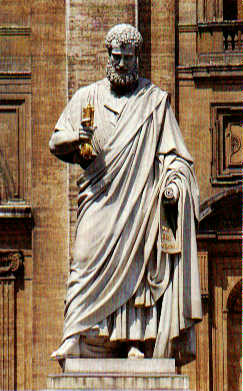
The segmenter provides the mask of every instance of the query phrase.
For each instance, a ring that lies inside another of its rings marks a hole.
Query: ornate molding
[[[241,138],[236,135],[235,135],[230,132],[229,136],[231,137],[231,143],[230,145],[231,149],[231,153],[230,158],[238,152],[240,151],[242,143],[241,142]]]
[[[212,185],[232,185],[241,183],[242,179],[242,173],[241,169],[243,153],[242,146],[242,128],[241,126],[243,117],[242,114],[242,102],[220,103],[214,102],[216,103],[211,103],[211,129],[212,144],[211,181]]]
[[[32,215],[31,206],[26,204],[23,201],[23,203],[16,201],[10,201],[4,204],[0,204],[0,219],[3,218],[17,218],[32,219]]]
[[[228,21],[223,21],[219,22],[215,21],[199,23],[197,24],[198,30],[217,30],[221,31],[223,27],[232,27],[230,28],[238,27],[243,29],[243,21],[241,20],[232,20]]]
[[[0,276],[8,274],[16,273],[23,265],[24,257],[23,259],[23,254],[18,250],[0,250]]]
[[[198,32],[198,26],[195,24],[180,24],[179,23],[178,28],[179,33],[185,33]]]
[[[30,190],[27,186],[29,186],[29,181],[31,166],[30,167],[31,135],[31,96],[27,93],[18,92],[19,88],[16,83],[15,93],[10,94],[2,92],[0,95],[0,115],[1,129],[0,168],[0,179],[1,187],[0,194],[1,204],[6,203],[7,201],[16,201],[18,205],[20,200],[26,199]],[[24,58],[14,57],[7,57],[4,59],[0,57],[0,78],[2,71],[6,71],[5,78],[12,72],[22,72],[20,67],[24,66]],[[26,64],[26,71],[29,68]]]
[[[6,57],[0,57],[0,79],[30,79],[31,77],[31,59],[32,58],[28,57],[4,56]]]
[[[212,54],[207,54],[208,58],[209,58],[208,62],[212,62],[212,64],[198,64],[186,66],[177,66],[177,70],[179,79],[192,79],[196,80],[205,79],[213,79],[211,80],[220,79],[224,78],[231,79],[237,79],[242,78],[243,74],[242,69],[242,64],[232,65],[215,65],[215,59],[216,55]],[[223,61],[226,64],[231,61],[233,55],[220,54],[222,63]],[[239,63],[240,61],[240,57],[237,53],[237,59],[239,56]]]

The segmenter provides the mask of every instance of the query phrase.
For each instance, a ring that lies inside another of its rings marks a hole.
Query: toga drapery
[[[191,157],[187,150],[168,100],[168,95],[145,79],[140,79],[137,90],[124,98],[116,97],[110,90],[109,84],[105,79],[77,91],[63,112],[56,126],[57,130],[70,134],[79,130],[82,108],[90,103],[95,109],[93,146],[97,156],[82,174],[79,180],[78,217],[75,243],[67,291],[63,339],[78,333],[82,334],[91,330],[99,330],[100,335],[108,333],[112,340],[156,338],[154,357],[166,357],[171,356],[173,341],[179,345],[180,336],[185,336],[189,350],[193,350],[192,344],[193,324],[202,317],[196,244],[195,220],[198,216],[198,190]],[[170,207],[163,206],[162,197],[164,190],[171,183],[175,183],[179,190],[179,200],[173,211]],[[73,161],[75,162],[76,147],[69,145],[65,151],[57,148],[54,152],[59,156],[64,153],[73,153]]]

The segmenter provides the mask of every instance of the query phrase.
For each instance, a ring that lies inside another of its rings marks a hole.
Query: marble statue
[[[193,160],[186,147],[166,93],[146,79],[139,77],[137,62],[142,43],[142,37],[135,27],[127,24],[121,24],[114,27],[108,32],[105,43],[108,50],[108,61],[106,78],[78,90],[67,105],[60,117],[50,141],[50,151],[65,162],[80,164],[83,170],[79,179],[78,214],[75,242],[67,287],[63,339],[59,348],[51,356],[59,360],[72,357],[104,358],[109,357],[151,357],[156,358],[175,357],[182,362],[195,353],[194,325],[202,317],[196,242],[195,221],[198,217],[198,189],[193,167]]]

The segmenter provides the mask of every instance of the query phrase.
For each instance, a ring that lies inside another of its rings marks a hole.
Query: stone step
[[[187,388],[183,388],[177,389],[179,388],[173,389],[169,388],[157,389],[153,389],[149,388],[151,389],[138,389],[135,391],[191,391]],[[105,388],[99,389],[89,388],[81,389],[79,388],[80,390],[85,391],[133,391],[130,389],[109,389],[103,389]],[[71,388],[66,388],[64,389],[59,389],[59,391],[77,391],[77,388],[69,389]],[[53,389],[45,389],[43,390],[39,390],[42,391],[53,391]]]
[[[188,390],[189,386],[188,376],[172,374],[151,375],[153,374],[145,375],[123,375],[118,373],[113,375],[105,374],[94,375],[88,374],[87,375],[75,373],[70,373],[68,374],[56,375],[48,377],[47,388],[53,390],[61,390],[65,389],[70,390],[96,390],[100,389],[105,390],[147,390],[145,389],[154,390],[171,390],[175,391]]]
[[[175,359],[108,359],[80,359],[75,358],[71,359],[66,359],[62,369],[65,373],[69,372],[88,373],[102,373],[111,374],[115,373],[126,374],[131,374],[154,373],[152,374],[170,373],[175,374]]]
[[[175,374],[175,361],[171,359],[67,359],[64,365],[64,373],[56,375],[49,375],[47,381],[47,387],[49,391],[52,390],[72,391],[76,390],[95,391],[101,390],[105,391],[112,390],[132,390],[175,391],[189,391],[189,381],[188,376]]]

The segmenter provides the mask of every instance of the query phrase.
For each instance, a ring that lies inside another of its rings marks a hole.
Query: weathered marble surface
[[[193,167],[193,160],[185,145],[166,93],[146,79],[139,78],[137,66],[138,51],[142,44],[142,36],[133,26],[122,24],[114,27],[108,32],[105,43],[108,50],[107,78],[80,89],[74,95],[59,118],[49,144],[51,152],[63,161],[81,165],[85,170],[79,178],[78,216],[76,236],[67,288],[63,337],[61,346],[52,354],[52,358],[60,360],[68,358],[95,357],[99,358],[140,356],[157,358],[176,357],[183,363],[195,356],[195,343],[194,324],[202,318],[196,243],[195,220],[199,215],[199,195]],[[92,153],[89,161],[82,148],[91,134]],[[93,340],[103,338],[118,344],[113,349],[104,342]],[[89,120],[86,114],[88,107],[92,109],[94,118]],[[126,343],[128,353],[123,351],[121,345]],[[153,341],[153,347],[148,347],[147,341]],[[133,347],[133,340],[138,345]]]
[[[117,374],[118,372],[121,374],[127,374],[131,373],[138,375],[138,374],[151,373],[157,374],[166,373],[175,373],[175,359],[133,359],[131,360],[125,359],[72,359],[65,359],[64,372],[76,372],[88,374],[89,373],[97,373],[102,374],[106,373],[113,374]]]
[[[47,380],[47,386],[48,390],[62,389],[71,390],[102,390],[124,390],[128,389],[139,390],[164,390],[176,391],[189,390],[189,381],[187,376],[175,374],[175,363],[173,359],[136,359],[132,360],[124,359],[118,359],[114,360],[106,359],[102,359],[98,360],[94,359],[73,359],[67,360],[66,365],[74,371],[69,373],[66,367],[65,373],[57,375],[50,375]],[[79,366],[79,372],[76,371],[78,364]]]

